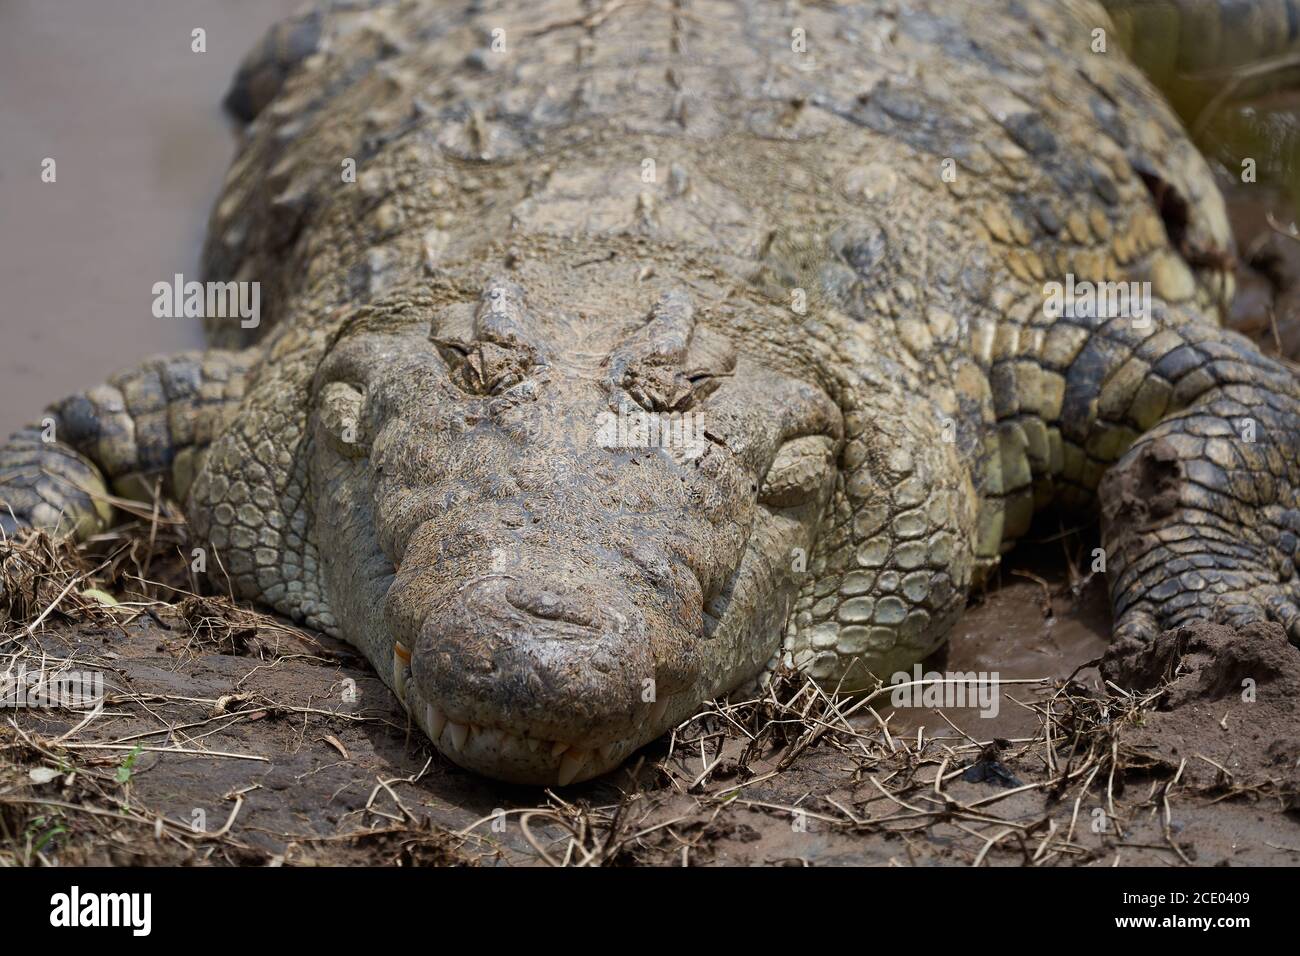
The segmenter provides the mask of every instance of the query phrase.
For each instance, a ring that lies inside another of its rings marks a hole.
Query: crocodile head
[[[811,376],[782,371],[720,334],[728,303],[695,301],[680,287],[624,289],[615,302],[588,309],[570,287],[563,298],[524,281],[491,280],[479,296],[436,308],[418,324],[362,322],[345,331],[319,368],[314,385],[312,480],[316,489],[315,529],[332,611],[341,631],[366,651],[439,750],[463,767],[514,782],[562,784],[599,775],[694,711],[703,700],[729,691],[761,671],[780,647],[803,556],[810,547],[835,478],[842,428],[840,410]]]

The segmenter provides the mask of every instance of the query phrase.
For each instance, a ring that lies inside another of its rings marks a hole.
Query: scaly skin
[[[440,3],[346,4],[281,27],[244,67],[229,102],[254,119],[210,222],[209,278],[262,281],[262,340],[252,343],[233,322],[212,321],[213,342],[256,358],[217,431],[178,442],[198,469],[186,502],[194,535],[219,553],[237,593],[360,647],[443,753],[464,766],[508,780],[563,784],[602,773],[694,711],[784,660],[833,687],[860,689],[926,656],[944,640],[972,588],[1045,507],[1101,508],[1119,635],[1135,641],[1187,619],[1278,620],[1300,637],[1295,566],[1300,519],[1300,389],[1293,373],[1215,323],[1231,292],[1229,227],[1208,170],[1157,95],[1117,49],[1095,55],[1089,39],[1107,15],[1092,4],[899,2],[799,6],[749,2],[586,4],[486,3],[470,14]],[[1157,303],[1150,324],[1087,312],[1056,320],[1044,309],[1044,284],[1075,281],[1149,281]],[[700,446],[606,447],[607,417],[622,408],[700,416]],[[62,430],[85,468],[175,464],[93,446]],[[27,484],[7,478],[18,519],[47,521],[22,505]],[[103,519],[75,496],[64,504],[87,527]]]

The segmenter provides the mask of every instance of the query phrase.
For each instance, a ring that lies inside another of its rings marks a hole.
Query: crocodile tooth
[[[524,738],[526,744],[529,750],[534,753],[538,751],[541,741],[535,738]]]
[[[400,699],[404,697],[404,684],[403,663],[395,654],[392,663],[392,683],[394,692]]]
[[[551,747],[551,756],[557,756],[569,749],[569,745],[562,741],[555,741]]]
[[[431,703],[426,703],[425,713],[426,725],[426,731],[433,740],[437,740],[447,722],[447,717],[440,709]]]
[[[558,783],[562,786],[569,784],[574,780],[584,767],[588,759],[590,751],[571,748],[564,755],[561,761],[558,776]]]
[[[461,752],[469,737],[470,729],[467,725],[449,720],[446,723],[446,734],[453,750],[457,752]]]
[[[649,720],[650,724],[658,724],[663,718],[666,712],[669,701],[668,697],[656,700],[652,706],[650,713]]]

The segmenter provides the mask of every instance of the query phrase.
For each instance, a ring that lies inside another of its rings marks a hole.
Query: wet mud
[[[0,641],[0,673],[103,673],[106,697],[101,710],[9,709],[0,732],[0,858],[30,864],[433,865],[1235,865],[1300,863],[1296,734],[1300,657],[1275,628],[1194,627],[1106,658],[1106,601],[1100,577],[1081,576],[1060,546],[1027,552],[1033,570],[1015,560],[960,624],[946,659],[927,662],[926,668],[998,672],[1003,681],[994,719],[973,710],[892,708],[886,695],[867,701],[833,701],[797,677],[784,676],[760,698],[715,703],[600,781],[558,790],[501,785],[461,770],[433,751],[366,663],[351,648],[209,595],[168,602],[129,593],[107,607],[95,593],[143,576],[159,582],[154,595],[186,583],[165,528],[148,576],[124,547],[149,535],[140,527],[102,545],[110,557],[43,557],[9,544],[0,556],[9,613],[30,619],[53,607],[30,637],[11,618]]]

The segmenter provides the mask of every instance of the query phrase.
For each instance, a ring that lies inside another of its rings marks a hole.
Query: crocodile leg
[[[1117,640],[1147,640],[1160,631],[1197,617],[1239,626],[1258,620],[1274,620],[1286,627],[1293,642],[1300,643],[1300,581],[1295,572],[1300,553],[1300,389],[1293,369],[1260,354],[1239,335],[1195,322],[1177,323],[1131,351],[1125,363],[1150,355],[1149,372],[1129,395],[1137,416],[1150,416],[1167,395],[1170,409],[1110,468],[1098,489]],[[1107,348],[1094,351],[1111,355],[1110,370],[1127,350],[1112,337]],[[1125,397],[1108,394],[1104,385],[1102,403]]]
[[[846,393],[854,396],[845,418],[846,446],[841,458],[841,472],[788,629],[784,647],[784,662],[805,671],[825,685],[849,692],[864,689],[927,656],[941,644],[964,609],[975,571],[977,496],[953,438],[950,421],[936,404],[862,365]]]
[[[182,501],[209,445],[241,398],[253,353],[212,350],[184,352],[148,360],[102,384],[49,406],[40,422],[21,429],[0,446],[0,528],[7,533],[24,526],[47,527],[83,539],[105,527],[111,519],[111,508],[103,498],[109,490],[121,497],[150,499],[155,481],[161,477],[167,495]]]

